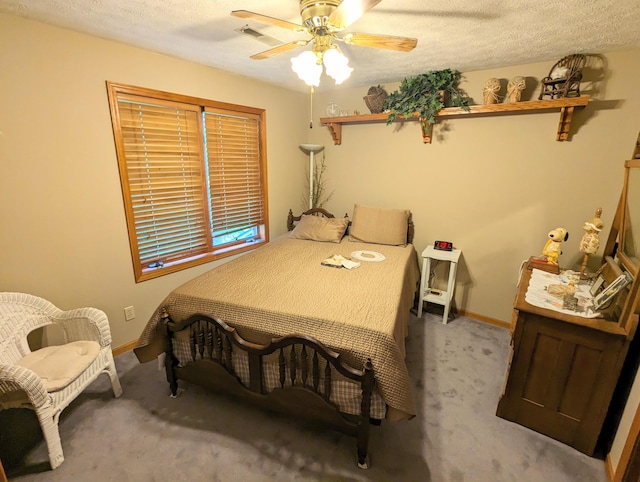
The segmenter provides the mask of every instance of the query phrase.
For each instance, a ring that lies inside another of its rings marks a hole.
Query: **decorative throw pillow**
[[[302,215],[301,219],[290,233],[290,237],[298,239],[312,240],[317,241],[339,243],[344,235],[348,225],[348,218],[328,218],[320,216],[310,215]]]
[[[408,221],[410,213],[409,210],[378,208],[355,204],[354,208],[352,224],[349,233],[351,241],[356,241],[379,244],[392,245],[407,245],[407,237]]]

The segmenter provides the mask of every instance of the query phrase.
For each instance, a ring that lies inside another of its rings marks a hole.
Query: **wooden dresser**
[[[638,324],[640,303],[640,159],[633,159],[624,162],[625,174],[621,197],[604,250],[603,262],[600,270],[605,288],[624,273],[633,280],[606,307],[601,309],[602,318],[587,318],[531,305],[525,298],[533,272],[527,269],[523,271],[514,304],[511,328],[511,357],[502,394],[497,409],[498,416],[530,428],[569,445],[586,454],[593,455],[607,417],[607,431],[610,425],[617,425],[616,415],[624,407],[637,367],[637,342],[634,338]],[[626,357],[633,341],[634,356]]]
[[[637,314],[632,325],[626,326],[614,320],[584,318],[534,306],[524,301],[532,271],[524,269],[514,304],[512,323],[512,352],[504,389],[497,410],[498,416],[518,423],[567,444],[588,455],[593,455],[629,346],[631,335],[637,324]],[[613,308],[610,317],[616,316]]]

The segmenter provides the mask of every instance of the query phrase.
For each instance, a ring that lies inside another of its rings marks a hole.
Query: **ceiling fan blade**
[[[231,12],[231,15],[237,17],[245,19],[252,19],[259,22],[291,30],[298,32],[306,32],[307,30],[301,25],[275,18],[252,12],[245,10],[237,10]]]
[[[380,48],[406,52],[410,51],[417,46],[417,39],[405,37],[372,34],[360,33],[350,33],[341,38],[346,44],[376,48]]]
[[[327,21],[336,29],[340,30],[350,25],[360,18],[366,12],[377,5],[382,0],[343,0],[339,6],[332,12]]]
[[[304,46],[308,44],[310,40],[299,40],[287,43],[251,56],[250,58],[255,60],[259,60],[269,58],[296,48],[302,46]]]

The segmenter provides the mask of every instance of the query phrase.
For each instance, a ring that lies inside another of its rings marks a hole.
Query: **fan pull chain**
[[[310,88],[310,119],[309,128],[312,129],[313,127],[313,98],[314,88],[312,85]]]

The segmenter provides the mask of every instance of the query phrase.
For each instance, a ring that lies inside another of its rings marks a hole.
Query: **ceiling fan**
[[[231,15],[245,19],[250,19],[263,23],[310,35],[309,39],[289,42],[251,56],[252,59],[260,60],[268,58],[308,44],[314,42],[313,52],[321,57],[323,53],[335,47],[333,41],[340,41],[352,45],[386,49],[407,52],[413,49],[417,44],[417,39],[405,37],[360,33],[349,33],[343,36],[337,36],[340,32],[360,18],[363,14],[377,5],[382,0],[300,0],[301,25],[283,20],[244,10],[231,11]]]

